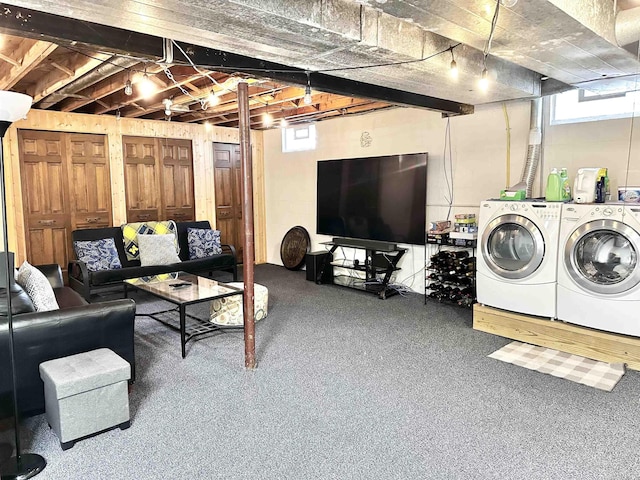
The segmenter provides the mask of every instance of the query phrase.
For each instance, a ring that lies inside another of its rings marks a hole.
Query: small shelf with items
[[[434,299],[440,302],[450,302],[470,309],[476,299],[475,280],[475,251],[477,244],[477,228],[475,222],[475,215],[471,214],[456,215],[456,223],[455,228],[452,232],[449,224],[448,231],[427,232],[426,239],[426,244],[435,246],[435,251],[432,249],[425,266],[425,305],[428,298]],[[437,222],[441,224],[445,222]]]

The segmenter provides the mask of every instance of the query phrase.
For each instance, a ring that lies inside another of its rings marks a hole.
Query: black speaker
[[[333,267],[331,263],[333,256],[332,254],[326,251],[309,252],[305,255],[306,267],[306,279],[318,283],[329,284],[333,283]]]

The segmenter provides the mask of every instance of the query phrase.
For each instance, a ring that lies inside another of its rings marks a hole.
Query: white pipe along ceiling
[[[501,101],[532,98],[577,86],[598,90],[627,89],[636,79],[640,66],[637,55],[621,46],[640,38],[639,8],[620,9],[623,3],[612,0],[534,0],[502,1],[486,61],[484,56],[497,3],[493,0],[163,0],[153,2],[138,0],[18,0],[4,3],[5,13],[15,6],[96,23],[274,62],[304,70],[333,76],[472,105]],[[490,79],[489,89],[483,93],[476,85],[485,65]],[[449,73],[453,53],[459,72],[457,80],[452,80]],[[365,68],[352,68],[411,61],[415,62]],[[176,51],[176,60],[182,60]]]

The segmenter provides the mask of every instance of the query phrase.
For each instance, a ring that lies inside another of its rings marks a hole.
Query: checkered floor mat
[[[514,341],[489,355],[489,357],[526,368],[555,376],[603,390],[608,391],[612,390],[625,372],[625,365],[621,363],[611,364],[593,360],[547,348]]]

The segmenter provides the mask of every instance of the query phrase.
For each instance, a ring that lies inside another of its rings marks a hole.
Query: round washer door
[[[634,287],[640,283],[640,269],[638,264],[640,251],[640,235],[631,227],[615,220],[602,219],[587,223],[577,228],[571,235],[565,245],[563,259],[567,271],[574,282],[587,291],[600,294],[616,294],[624,292]]]
[[[499,217],[490,222],[484,230],[481,241],[481,254],[489,269],[495,274],[506,279],[523,279],[535,272],[540,266],[544,257],[545,249],[543,237],[537,226],[527,218],[516,214],[507,214]]]

